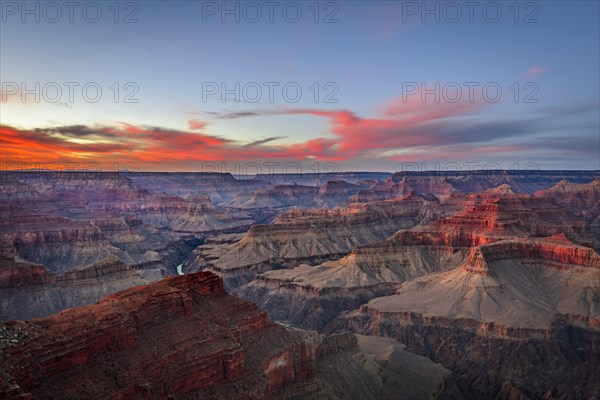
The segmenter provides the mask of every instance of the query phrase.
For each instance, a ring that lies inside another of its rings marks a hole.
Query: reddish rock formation
[[[600,255],[590,248],[573,244],[564,234],[550,237],[504,240],[473,248],[469,256],[461,266],[452,270],[424,276],[403,284],[395,295],[372,300],[358,310],[349,313],[330,325],[328,330],[351,329],[359,333],[390,336],[407,345],[408,349],[431,358],[453,371],[464,398],[497,398],[502,395],[509,399],[528,398],[562,398],[566,399],[595,398],[600,392],[600,387],[594,376],[600,374],[600,341]]]
[[[568,182],[563,180],[549,189],[536,192],[536,196],[554,201],[572,212],[576,215],[581,216],[588,226],[593,238],[593,243],[596,250],[600,252],[600,178],[584,184]]]
[[[538,190],[547,189],[561,180],[567,180],[574,182],[586,183],[599,178],[599,171],[545,171],[509,170],[505,171],[493,170],[480,170],[478,171],[443,171],[401,172],[396,173],[385,181],[374,185],[370,189],[362,190],[355,196],[353,200],[364,202],[396,198],[404,196],[412,191],[418,194],[432,194],[444,201],[454,192],[474,193],[497,187],[504,184],[510,185],[516,191],[526,193],[532,193]]]
[[[213,206],[206,195],[196,194],[187,199],[161,194],[151,194],[145,189],[136,187],[128,177],[118,173],[72,172],[45,172],[0,172],[0,275],[12,275],[10,281],[17,285],[32,279],[31,264],[41,264],[46,271],[41,276],[50,275],[33,285],[9,287],[7,281],[0,291],[0,322],[12,318],[28,318],[48,315],[68,307],[94,302],[109,293],[135,285],[157,280],[168,274],[176,274],[176,268],[202,240],[202,235],[218,233],[229,230],[245,230],[253,221],[248,212],[223,209]],[[99,261],[115,257],[120,260],[119,272],[101,273],[94,278],[88,275]],[[71,273],[69,277],[60,277],[74,269],[86,270],[86,273]],[[132,269],[120,269],[124,264]]]
[[[235,288],[250,281],[255,274],[278,268],[289,268],[304,262],[315,264],[331,259],[336,259],[350,252],[354,247],[383,240],[400,229],[408,228],[431,218],[431,209],[438,204],[437,199],[413,195],[397,201],[377,202],[366,204],[353,204],[346,208],[327,210],[291,210],[278,217],[272,225],[254,225],[242,239],[232,244],[218,245],[207,245],[198,247],[186,262],[184,267],[186,271],[195,271],[207,269],[217,272],[223,277],[227,288]]]
[[[61,275],[54,274],[43,265],[26,262],[20,262],[7,258],[0,259],[0,321],[19,319],[23,320],[50,315],[69,307],[94,303],[108,294],[138,285],[147,284],[150,280],[142,276],[142,274],[125,264],[115,256],[111,255],[83,267],[73,268]]]
[[[539,197],[544,197],[551,198],[559,204],[563,205],[576,212],[580,212],[584,213],[589,210],[596,209],[600,206],[600,179],[596,179],[589,183],[575,183],[563,180],[547,190],[536,191],[535,195]]]
[[[378,375],[384,366],[372,367],[359,348],[355,336],[349,333],[325,337],[312,332],[293,330],[269,322],[265,313],[252,304],[226,295],[222,280],[212,273],[203,272],[167,279],[152,285],[138,287],[112,295],[94,305],[69,309],[51,317],[24,322],[15,321],[0,326],[0,396],[7,399],[27,398],[34,399],[173,399],[248,399],[327,398],[335,393],[345,398],[358,397],[368,399],[382,398],[383,388]],[[446,374],[437,369],[437,377],[423,384],[439,389]]]
[[[321,330],[341,312],[354,309],[374,298],[391,294],[404,282],[432,273],[453,269],[461,266],[472,273],[489,274],[486,258],[481,254],[481,263],[476,262],[476,254],[492,251],[493,247],[477,247],[489,244],[512,239],[561,234],[567,244],[559,248],[566,253],[595,254],[592,249],[575,247],[561,232],[565,232],[575,239],[587,238],[586,226],[583,221],[551,201],[516,192],[507,184],[475,194],[455,193],[440,205],[436,202],[425,209],[426,200],[421,196],[412,194],[400,201],[359,204],[346,208],[329,210],[293,210],[280,216],[275,225],[253,228],[243,241],[258,243],[270,249],[279,234],[288,241],[295,227],[302,227],[298,243],[330,222],[333,227],[343,227],[345,218],[355,222],[369,215],[363,211],[379,204],[393,204],[406,214],[413,209],[422,223],[414,227],[401,230],[386,240],[355,246],[348,255],[313,266],[303,265],[295,266],[290,262],[276,264],[275,260],[266,261],[264,271],[233,293],[255,302],[268,311],[271,318],[286,321],[305,328]],[[545,257],[544,265],[562,268],[572,263],[568,256],[551,259],[546,253],[557,248],[555,236],[531,249],[518,247],[513,258],[538,260]],[[243,257],[236,267],[229,269],[221,256],[207,262],[235,286],[244,280],[235,281],[233,277],[239,277],[243,262],[250,263],[250,258]],[[319,257],[293,261],[315,264]],[[330,237],[319,238],[319,244],[327,244]],[[272,267],[285,266],[284,270]],[[423,222],[434,220],[430,225]]]

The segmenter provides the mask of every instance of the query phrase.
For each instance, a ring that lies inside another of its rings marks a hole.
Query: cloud
[[[263,145],[270,142],[281,139],[285,139],[287,137],[283,136],[274,136],[276,137],[271,137],[259,140],[254,141],[245,145],[245,147],[252,147],[256,146]]]
[[[282,136],[274,136],[255,140],[245,144],[219,136],[202,132],[209,122],[192,119],[188,121],[189,131],[152,126],[141,126],[123,122],[106,125],[76,125],[31,129],[2,126],[1,144],[3,160],[36,162],[109,159],[114,162],[136,162],[139,166],[184,165],[204,161],[307,160],[361,162],[367,160],[409,161],[459,158],[521,155],[552,154],[568,148],[573,158],[589,156],[592,142],[578,140],[597,132],[598,126],[586,120],[581,127],[561,125],[564,113],[571,115],[589,113],[593,107],[589,105],[573,106],[561,114],[553,109],[540,109],[535,113],[493,118],[480,114],[490,105],[480,100],[470,101],[466,99],[455,103],[424,101],[418,96],[406,99],[396,98],[381,106],[375,116],[363,117],[348,109],[286,108],[223,112],[214,115],[214,119],[233,119],[277,115],[307,115],[325,119],[329,130],[320,137],[296,143],[277,142]],[[570,141],[550,141],[551,133],[561,129],[575,133]]]
[[[546,68],[539,66],[533,66],[535,67],[530,67],[527,71],[527,72],[529,75],[533,75],[535,76],[540,74],[546,71]]]
[[[111,136],[99,128],[90,127],[83,125],[69,125],[67,126],[63,126],[47,128],[38,128],[34,129],[35,132],[42,133],[53,133],[60,134],[72,137],[86,137],[96,135],[107,136]]]
[[[192,119],[188,120],[188,125],[189,129],[194,130],[203,130],[208,124],[209,123],[205,122],[195,119]]]

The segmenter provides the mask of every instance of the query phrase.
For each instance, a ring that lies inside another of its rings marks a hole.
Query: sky
[[[160,171],[282,172],[504,169],[600,169],[600,10],[598,1],[469,2],[353,1],[315,2],[157,1],[111,2],[22,2],[2,1],[0,33],[0,147],[2,169],[35,168]]]

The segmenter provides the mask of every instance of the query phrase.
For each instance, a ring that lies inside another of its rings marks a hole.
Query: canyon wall
[[[0,326],[0,394],[7,399],[25,398],[38,399],[172,399],[281,399],[304,398],[310,399],[333,398],[366,399],[399,398],[416,390],[427,393],[427,398],[434,398],[447,387],[451,388],[448,371],[421,357],[406,354],[397,344],[386,343],[396,358],[392,359],[379,353],[377,344],[363,338],[361,342],[366,348],[364,353],[356,337],[352,333],[324,336],[271,323],[264,312],[251,303],[236,299],[225,293],[222,280],[212,273],[203,272],[179,277],[172,277],[151,285],[134,288],[110,296],[95,305],[73,308],[50,317],[24,322],[14,321]],[[384,372],[402,389],[393,396],[383,388],[382,378]],[[423,370],[431,373],[417,389],[409,382]],[[420,369],[397,362],[410,358]],[[366,356],[374,352],[378,353],[379,361]],[[391,362],[396,370],[386,366]]]

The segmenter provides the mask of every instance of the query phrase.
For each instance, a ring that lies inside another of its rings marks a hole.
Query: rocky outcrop
[[[0,274],[3,283],[0,289],[0,321],[15,318],[27,319],[46,316],[72,306],[92,303],[113,292],[160,279],[167,274],[176,274],[176,268],[203,239],[203,235],[230,230],[245,230],[253,221],[248,212],[233,210],[229,211],[213,206],[206,195],[191,195],[189,199],[149,193],[146,189],[135,186],[130,179],[120,173],[25,171],[23,172],[0,172]],[[99,267],[107,260],[112,260],[107,268]]]
[[[588,183],[575,183],[563,180],[549,189],[536,192],[536,196],[553,201],[558,204],[569,210],[576,215],[581,216],[588,227],[593,238],[593,244],[596,250],[600,252],[600,178]]]
[[[0,260],[0,322],[16,319],[25,320],[51,315],[70,307],[94,303],[109,294],[135,286],[149,283],[153,279],[149,279],[120,260],[115,256],[108,256],[86,266],[71,269],[62,275],[55,274],[48,270],[44,265],[5,259]]]
[[[329,208],[347,203],[350,198],[360,190],[369,187],[365,184],[351,184],[344,181],[329,181],[319,187],[317,186],[304,186],[296,184],[290,185],[278,185],[270,189],[257,190],[251,193],[244,193],[237,196],[231,201],[225,204],[229,207],[246,209],[261,208],[288,208],[292,207],[297,208]]]
[[[511,186],[514,190],[524,193],[534,193],[535,191],[547,189],[562,180],[579,183],[587,183],[600,177],[600,171],[550,171],[528,170],[476,170],[472,171],[446,171],[398,172],[383,182],[377,183],[369,189],[359,192],[354,199],[363,202],[395,198],[403,196],[412,191],[418,194],[432,194],[444,201],[454,192],[475,193],[500,186],[505,184]]]
[[[328,181],[319,188],[318,196],[316,200],[316,206],[319,206],[327,208],[344,204],[348,202],[351,196],[355,195],[358,191],[369,186],[363,183],[359,184],[351,184],[344,181]]]
[[[338,260],[329,261],[315,266],[301,265],[293,268],[269,271],[255,276],[253,280],[233,292],[243,298],[255,302],[268,311],[271,318],[292,323],[304,328],[322,330],[343,311],[355,309],[372,299],[393,294],[405,281],[458,265],[465,259],[469,250],[450,247],[395,246],[390,240],[371,245],[357,247],[348,255]]]
[[[593,249],[573,244],[563,234],[555,237],[506,240],[473,248],[469,256],[461,266],[452,270],[424,276],[403,284],[394,296],[376,298],[329,325],[329,330],[350,329],[360,333],[390,336],[407,345],[408,349],[431,358],[453,371],[465,398],[496,398],[504,394],[510,398],[595,398],[600,390],[593,376],[600,371],[598,344],[600,336],[600,256]]]
[[[374,360],[363,353],[355,336],[349,333],[325,337],[312,332],[291,329],[269,322],[265,313],[252,304],[226,295],[222,280],[212,273],[205,272],[166,279],[156,284],[135,288],[109,296],[95,305],[70,309],[54,316],[25,323],[16,321],[0,325],[0,392],[3,398],[62,399],[118,399],[169,398],[238,399],[344,398],[357,399],[401,398],[416,391],[432,398],[444,389],[449,372],[425,359],[408,354],[392,342],[383,345],[361,338],[366,353],[376,355]],[[384,374],[401,388],[394,395],[381,384]],[[421,386],[410,385],[411,377],[417,377],[422,370],[430,372],[430,376],[421,378]],[[401,365],[398,361],[412,360],[419,369]]]
[[[209,196],[210,200],[215,203],[219,203],[229,201],[239,194],[263,188],[268,188],[271,184],[258,179],[236,179],[231,173],[203,172],[193,173],[189,172],[173,173],[147,172],[132,172],[123,174],[137,187],[148,191],[153,194],[174,196],[184,198],[189,198],[198,195],[204,195]]]
[[[411,177],[404,176],[400,179],[395,175],[383,182],[377,183],[370,188],[359,191],[351,200],[357,202],[367,202],[378,201],[401,198],[412,193],[424,195],[431,194],[444,201],[452,193],[458,190],[443,176]]]
[[[596,179],[589,183],[576,183],[563,180],[547,190],[540,190],[535,193],[536,196],[544,198],[550,198],[571,210],[578,213],[585,213],[595,209],[597,213],[600,206],[600,179]]]
[[[441,318],[426,318],[414,313],[396,314],[371,311],[360,316],[355,315],[348,323],[355,331],[371,335],[389,336],[406,345],[408,350],[428,357],[452,371],[459,393],[448,398],[479,399],[520,399],[524,398],[569,399],[596,398],[600,392],[596,377],[600,371],[598,345],[598,332],[571,324],[569,320],[557,318],[551,329],[511,329],[492,323],[476,323],[464,320],[448,320]]]
[[[37,263],[44,264],[51,271],[59,274],[71,268],[83,266],[103,258],[109,255],[119,255],[126,261],[128,256],[115,247],[111,245],[98,227],[86,221],[75,221],[63,218],[31,214],[13,206],[0,205],[0,211],[2,232],[0,237],[2,252],[5,256],[16,256],[22,259]]]
[[[271,319],[288,323],[307,329],[322,330],[343,311],[356,309],[373,298],[392,295],[401,284],[374,279],[375,283],[351,284],[323,282],[326,278],[337,275],[343,277],[343,272],[329,270],[336,268],[329,266],[330,262],[314,267],[304,265],[288,270],[270,271],[256,276],[252,281],[233,292],[236,296],[255,302],[263,309],[267,311]]]
[[[462,267],[474,273],[489,274],[483,252],[497,251],[506,255],[513,254],[515,259],[546,259],[545,264],[570,265],[573,258],[585,253],[588,258],[596,253],[588,247],[574,247],[563,233],[533,247],[526,240],[526,248],[522,248],[518,240],[509,243],[523,253],[517,254],[503,248],[510,239],[549,235],[566,232],[575,237],[585,237],[585,224],[555,204],[529,195],[516,193],[507,184],[475,195],[455,195],[447,201],[453,203],[447,210],[463,205],[464,209],[449,217],[439,218],[429,225],[423,224],[400,231],[385,240],[355,247],[349,255],[314,266],[304,265],[289,269],[278,269],[260,274],[235,292],[238,296],[255,302],[268,311],[271,318],[286,321],[305,328],[321,330],[341,312],[354,309],[370,300],[393,292],[404,282],[436,272]],[[556,245],[557,237],[562,237],[567,244],[561,247]],[[552,258],[557,248],[561,248],[564,256]],[[292,212],[279,218],[286,221],[294,216]],[[496,242],[504,243],[495,247],[482,246]],[[477,254],[481,254],[481,263],[475,262]]]
[[[271,225],[254,225],[242,239],[232,244],[218,245],[207,245],[198,247],[183,266],[186,271],[194,271],[209,269],[223,276],[227,288],[235,288],[250,281],[255,274],[275,269],[288,268],[304,263],[317,264],[324,261],[339,258],[349,253],[354,247],[383,240],[398,230],[411,227],[431,217],[430,209],[438,204],[437,199],[414,195],[398,201],[355,204],[346,208],[326,210],[292,210],[282,215]]]

